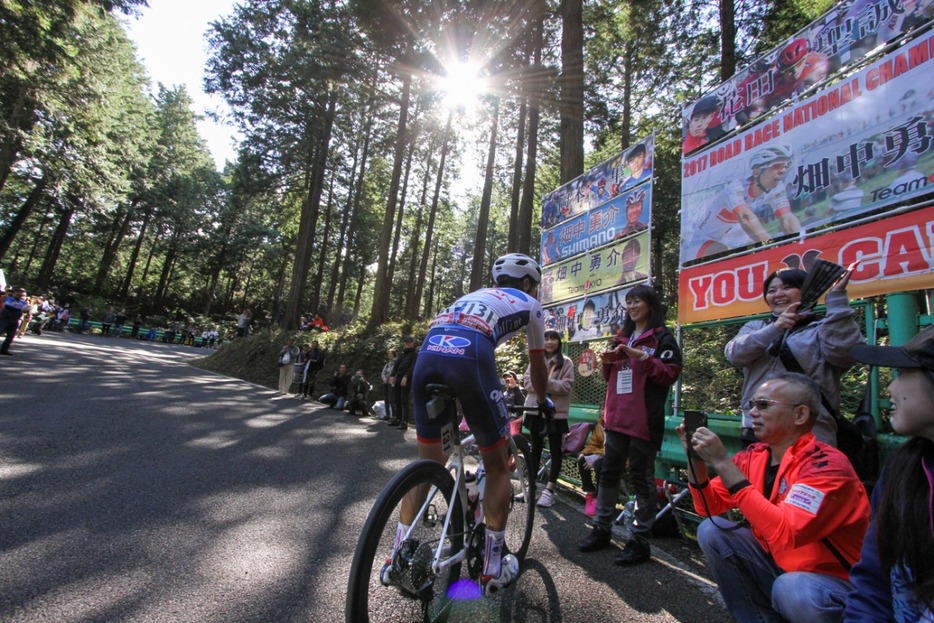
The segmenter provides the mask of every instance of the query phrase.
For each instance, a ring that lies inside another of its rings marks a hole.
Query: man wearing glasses
[[[834,448],[816,440],[811,431],[820,403],[820,392],[810,377],[785,371],[760,384],[749,403],[752,425],[758,442],[730,458],[720,438],[708,428],[700,426],[690,439],[691,447],[703,460],[689,458],[689,482],[696,512],[707,518],[699,526],[697,536],[728,609],[736,621],[782,621],[815,623],[841,621],[846,598],[852,587],[848,579],[850,567],[859,559],[861,545],[868,526],[870,510],[866,492],[845,455]],[[735,508],[747,518],[748,528],[715,516]],[[685,450],[689,445],[684,425],[677,427]],[[708,477],[708,464],[718,474],[713,478]]]

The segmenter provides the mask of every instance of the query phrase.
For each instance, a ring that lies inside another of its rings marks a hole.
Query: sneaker
[[[610,546],[612,534],[608,529],[598,526],[594,526],[592,532],[586,537],[578,543],[578,550],[585,553],[599,550]]]
[[[398,426],[401,422],[402,421],[397,418],[391,418],[387,420],[385,420],[388,425],[393,426]]]
[[[513,554],[506,554],[501,561],[501,571],[499,576],[495,578],[487,576],[481,576],[481,581],[485,596],[491,596],[497,593],[501,589],[508,587],[514,582],[519,572],[519,561]]]
[[[584,510],[585,514],[590,517],[595,517],[597,508],[597,496],[591,493],[587,493],[585,499],[585,506]]]
[[[546,508],[552,507],[554,503],[554,495],[552,490],[546,488],[543,491],[537,502],[537,506],[541,507]]]
[[[407,422],[402,421],[398,426],[398,430],[403,431],[407,431],[408,427],[408,426]]]
[[[650,544],[643,538],[633,536],[624,547],[622,551],[615,559],[615,564],[619,566],[627,566],[639,564],[649,560],[651,556]]]

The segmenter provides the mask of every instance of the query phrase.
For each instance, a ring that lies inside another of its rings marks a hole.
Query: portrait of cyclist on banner
[[[768,241],[772,238],[762,222],[777,221],[780,232],[784,234],[795,234],[801,231],[801,223],[792,210],[787,194],[784,178],[791,167],[794,154],[790,147],[783,145],[764,147],[753,153],[749,160],[750,175],[743,179],[730,183],[712,199],[698,222],[692,228],[697,234],[687,250],[696,259],[745,246],[751,243]]]
[[[806,38],[797,38],[788,43],[779,53],[775,60],[774,71],[774,90],[766,96],[766,109],[776,106],[783,101],[808,89],[812,86],[824,80],[828,74],[829,64],[825,55],[816,51],[812,51],[810,43]]]
[[[715,95],[707,95],[695,103],[686,121],[686,129],[682,147],[682,153],[687,154],[723,136],[722,120],[720,114],[722,106],[720,99]]]
[[[487,595],[511,584],[519,573],[518,559],[505,551],[505,533],[512,492],[509,480],[509,449],[510,424],[494,354],[495,347],[509,340],[524,328],[527,339],[532,389],[542,414],[553,415],[556,408],[546,394],[548,373],[544,351],[544,313],[537,297],[542,274],[539,264],[527,255],[512,253],[499,258],[493,263],[492,274],[494,286],[465,294],[433,319],[418,356],[413,374],[413,393],[419,458],[445,463],[441,424],[429,418],[426,405],[430,397],[426,387],[430,384],[447,385],[466,407],[464,415],[480,449],[487,479],[482,505],[486,520],[484,559],[481,582]],[[413,505],[403,504],[397,538],[408,530],[416,509],[421,506],[422,500],[413,500]]]

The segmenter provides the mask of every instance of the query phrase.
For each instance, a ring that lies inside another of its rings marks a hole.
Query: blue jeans
[[[328,405],[337,410],[343,410],[346,402],[346,396],[341,396],[339,397],[332,393],[328,393],[321,396],[319,401]]]
[[[734,526],[730,522],[718,516],[715,526],[709,518],[700,524],[697,534],[698,542],[706,557],[727,607],[734,619],[743,623],[764,622],[840,623],[842,617],[847,595],[853,588],[849,582],[830,575],[808,572],[783,572],[746,527],[726,532],[717,527]]]

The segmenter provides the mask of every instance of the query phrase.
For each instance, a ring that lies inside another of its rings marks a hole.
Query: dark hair
[[[816,422],[818,416],[822,401],[820,390],[815,381],[810,377],[804,374],[795,372],[784,371],[776,373],[768,377],[764,382],[775,381],[782,381],[792,386],[793,398],[798,405],[807,406],[810,412],[810,421],[812,425]]]
[[[627,162],[632,159],[640,155],[646,155],[646,148],[643,143],[639,143],[631,149],[631,151],[627,153],[625,157]]]
[[[564,366],[564,356],[562,352],[563,340],[560,332],[553,330],[547,330],[543,333],[545,338],[552,338],[557,340],[559,344],[556,356],[556,366],[559,371]]]
[[[934,560],[929,553],[934,550],[934,535],[931,528],[931,484],[925,469],[925,461],[929,470],[934,466],[934,441],[916,436],[904,444],[892,455],[887,464],[884,488],[876,519],[876,535],[882,570],[882,577],[888,577],[893,567],[902,565],[911,570],[913,582],[909,587],[917,599],[929,609],[934,610]]]
[[[781,281],[783,285],[800,289],[804,282],[806,275],[806,271],[795,268],[783,268],[773,272],[767,276],[763,283],[762,295],[764,300],[770,284],[773,279],[777,277]]]
[[[632,288],[625,296],[626,300],[633,299],[638,299],[648,304],[650,309],[648,327],[653,328],[664,326],[665,316],[665,309],[661,302],[660,298],[654,288],[646,284],[642,284]],[[632,335],[635,330],[635,324],[631,319],[627,313],[623,321],[621,331],[623,335]]]

